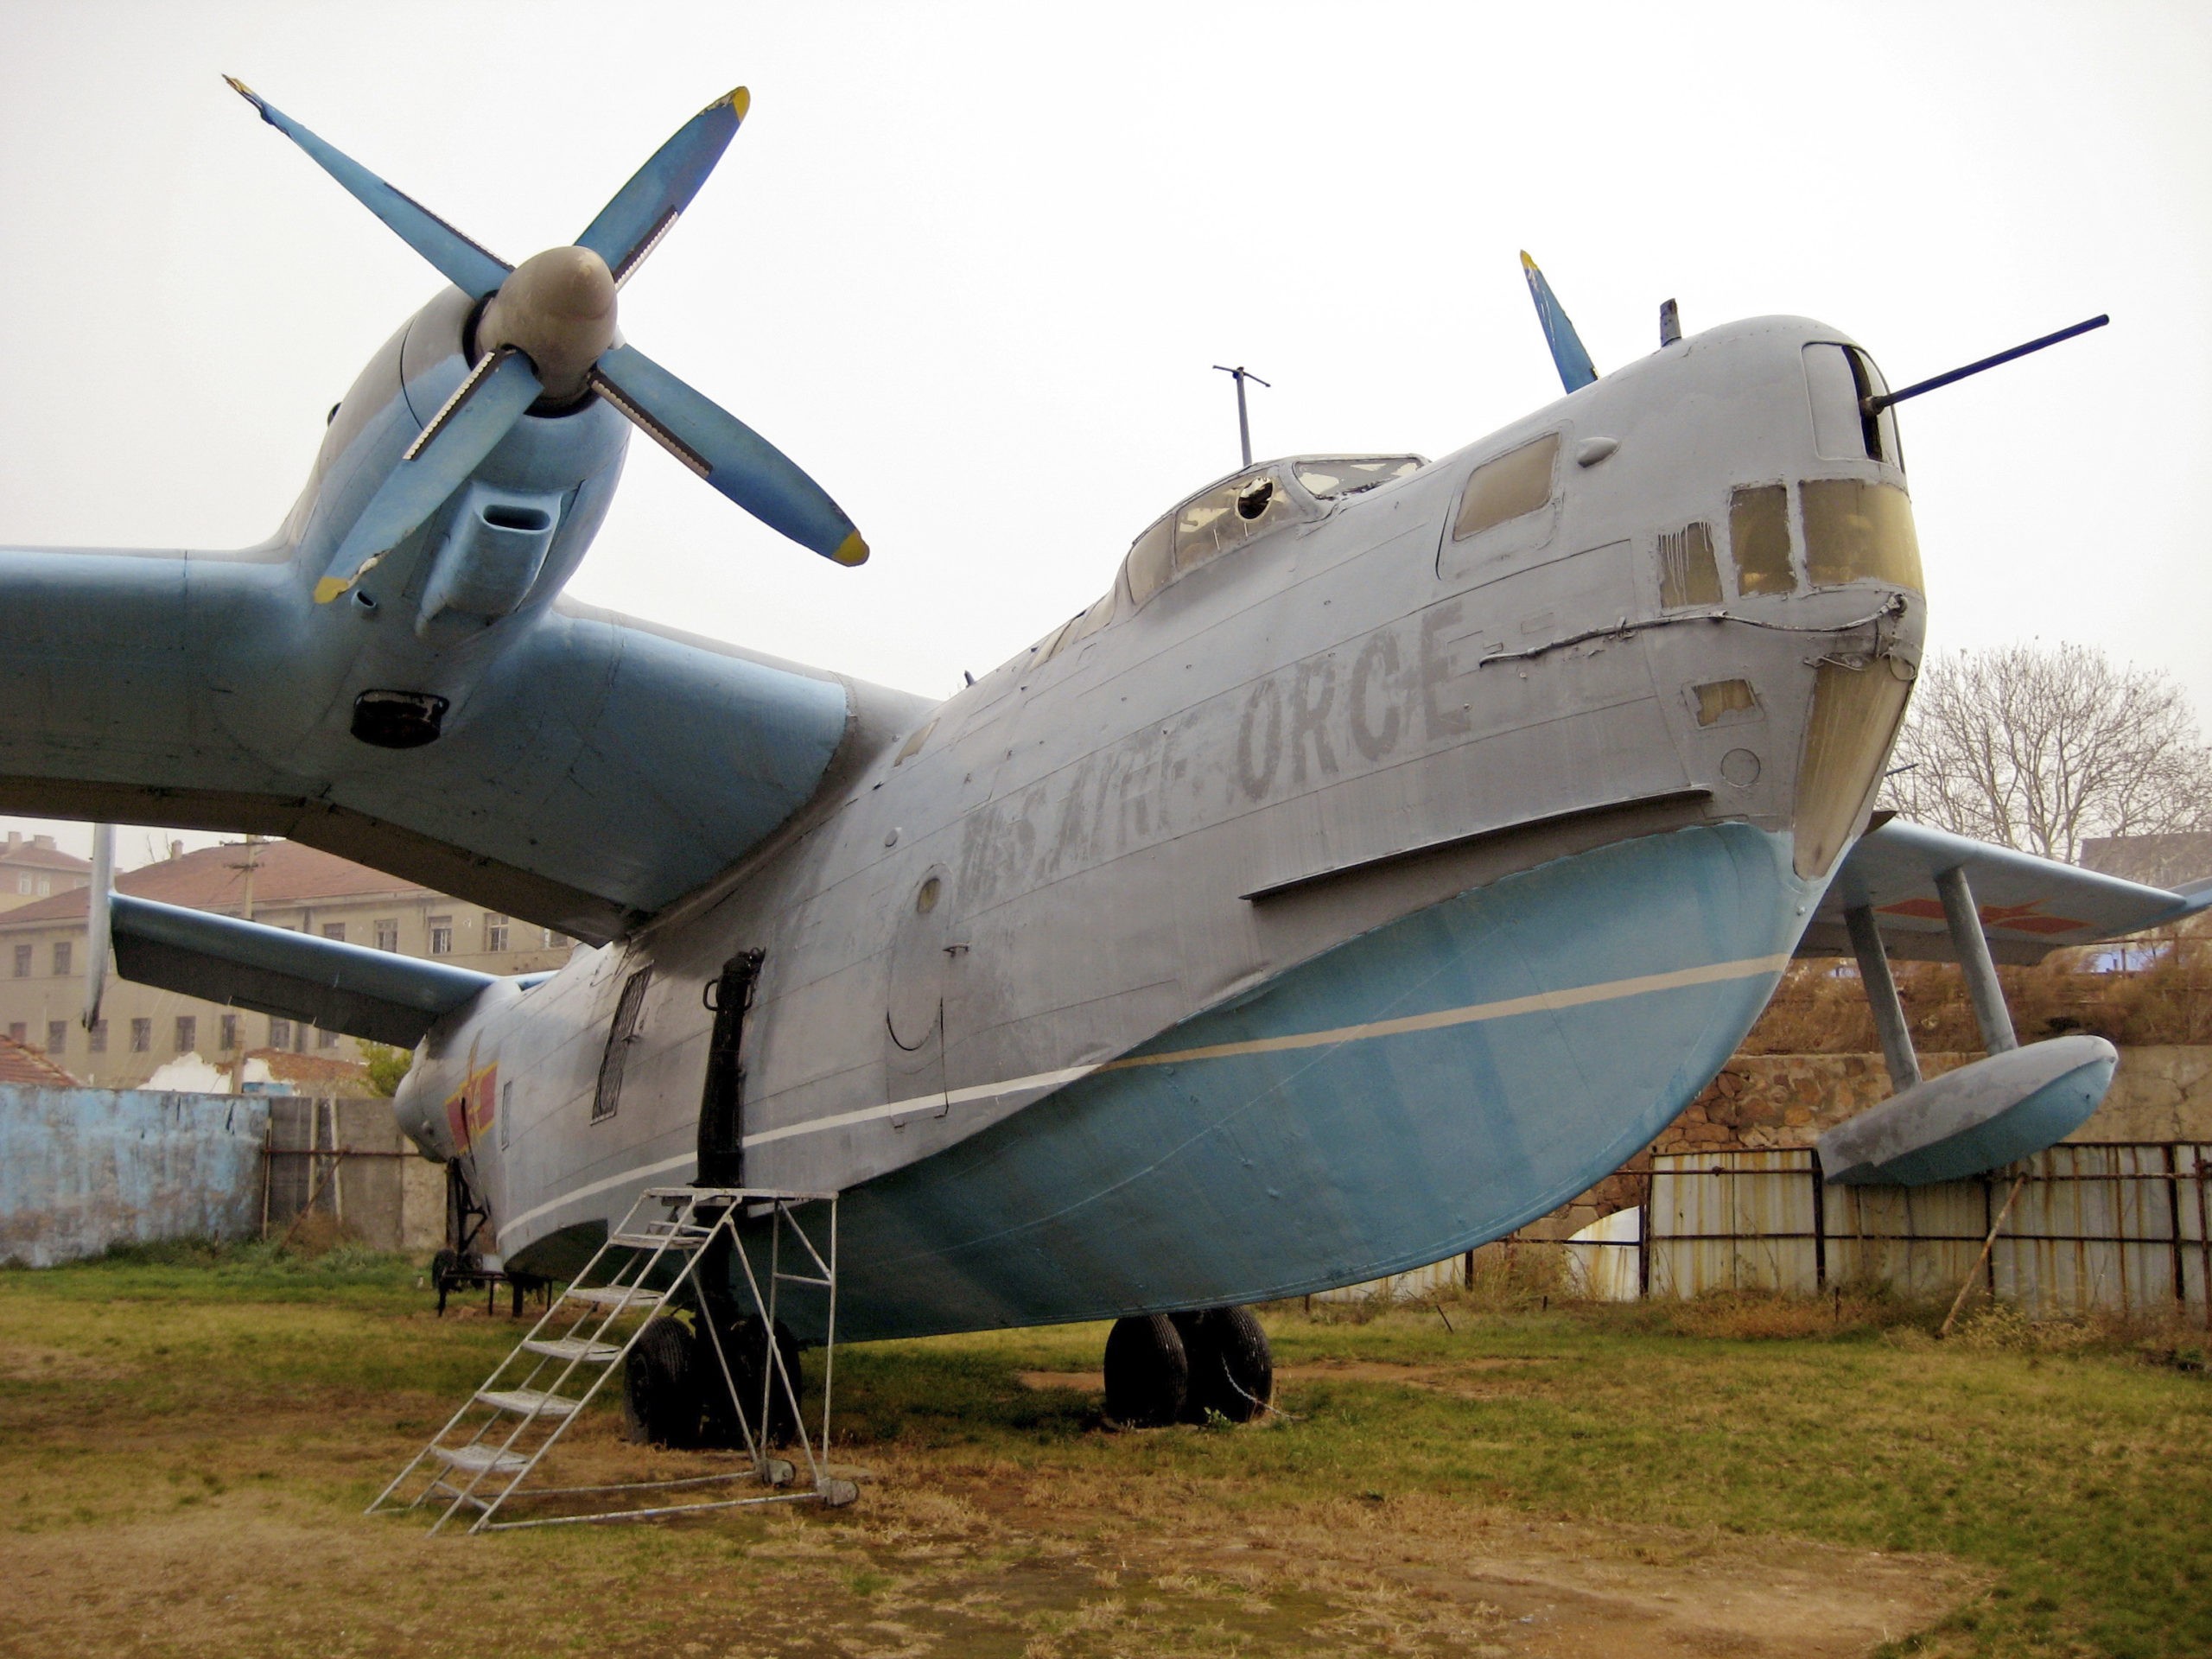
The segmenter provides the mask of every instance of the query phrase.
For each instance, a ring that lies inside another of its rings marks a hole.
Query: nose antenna
[[[1867,395],[1860,400],[1863,411],[1868,418],[1898,403],[1949,385],[2107,325],[2110,320],[2108,315],[2102,315],[1891,392]]]
[[[1212,365],[1217,371],[1230,373],[1235,380],[1243,466],[1250,467],[1253,457],[1249,429],[1245,384],[1248,379],[1266,387],[1271,385],[1242,365],[1232,367],[1217,365]]]

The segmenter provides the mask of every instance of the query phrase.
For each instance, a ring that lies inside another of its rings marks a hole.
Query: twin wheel
[[[1124,1318],[1115,1322],[1103,1354],[1107,1416],[1128,1427],[1158,1427],[1177,1422],[1204,1423],[1217,1416],[1233,1423],[1248,1422],[1270,1406],[1273,1380],[1271,1352],[1266,1335],[1249,1307],[1226,1306],[1177,1313]]]

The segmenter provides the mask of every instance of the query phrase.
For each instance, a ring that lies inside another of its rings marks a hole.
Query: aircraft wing
[[[456,966],[316,938],[268,925],[117,893],[110,898],[111,938],[119,973],[135,982],[313,1024],[324,1029],[412,1048],[437,1020],[471,1001],[495,981],[494,976]]]
[[[260,833],[289,837],[597,944],[619,936],[733,864],[816,793],[867,699],[879,715],[912,700],[561,599],[431,661],[420,690],[447,699],[442,733],[421,747],[374,747],[349,730],[379,659],[341,634],[350,619],[297,602],[298,579],[281,552],[238,555],[0,550],[0,811]],[[407,629],[397,616],[373,626]]]
[[[1864,835],[1847,855],[1796,950],[1799,957],[1847,957],[1853,952],[1843,918],[1847,908],[1871,906],[1888,953],[1906,959],[1955,960],[1936,884],[1937,874],[1962,868],[1975,899],[1993,955],[1999,962],[2031,964],[2056,948],[2086,944],[2177,921],[2212,906],[2212,882],[2176,891],[2150,887],[1894,818]]]

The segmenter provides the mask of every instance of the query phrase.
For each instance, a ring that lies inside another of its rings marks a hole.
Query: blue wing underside
[[[731,867],[814,794],[849,733],[857,690],[851,683],[563,601],[502,625],[496,648],[454,650],[444,680],[426,689],[450,698],[442,735],[419,749],[373,748],[349,734],[360,669],[299,636],[293,574],[281,557],[0,549],[0,811],[285,836],[594,943],[618,937]]]

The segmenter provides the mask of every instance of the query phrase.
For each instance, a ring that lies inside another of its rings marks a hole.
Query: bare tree
[[[2163,834],[2212,829],[2212,757],[2185,694],[2164,674],[2113,664],[2101,651],[2082,645],[2016,645],[1933,658],[1924,664],[1894,754],[1884,803],[1916,821],[2071,862],[2086,837]]]

